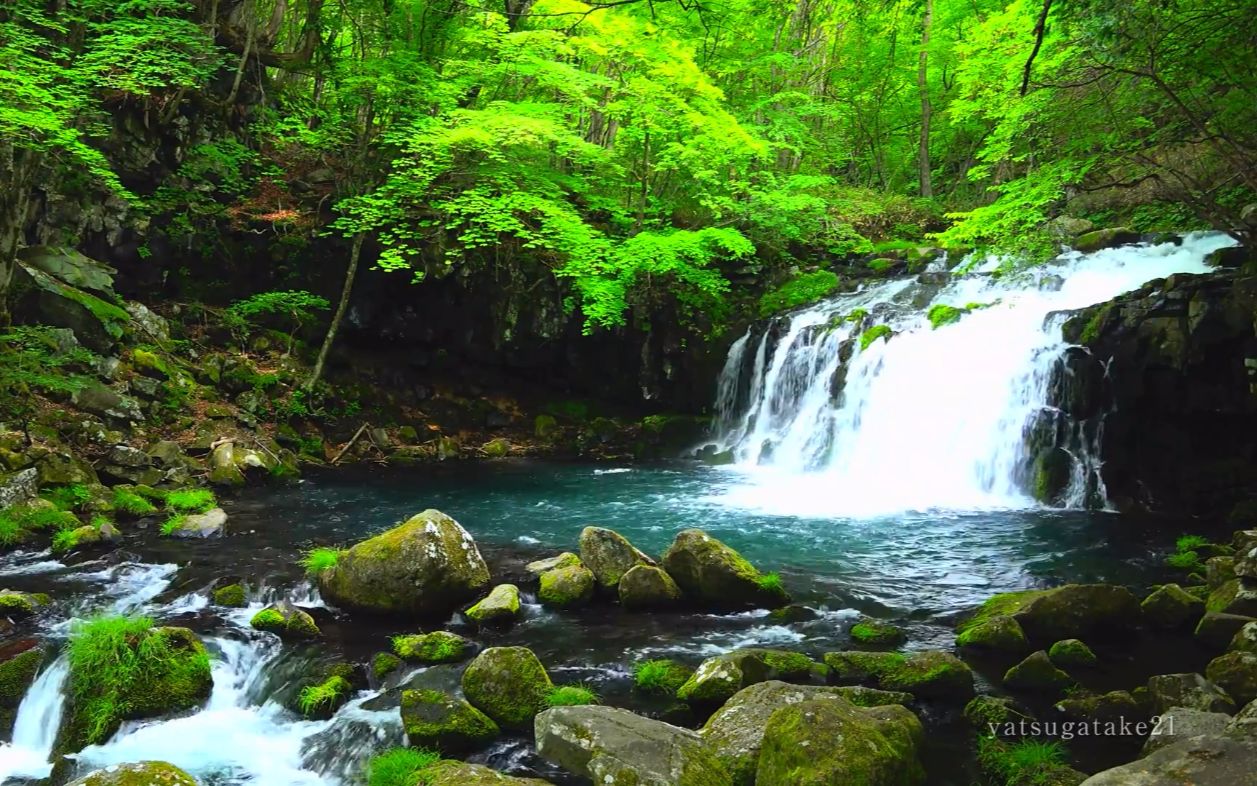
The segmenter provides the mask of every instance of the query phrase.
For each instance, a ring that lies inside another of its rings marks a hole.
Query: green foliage
[[[151,501],[132,490],[120,487],[116,487],[113,491],[112,498],[112,505],[116,511],[133,516],[142,516],[153,515],[158,511]]]
[[[1065,766],[1066,750],[1059,741],[1045,742],[1032,739],[1023,739],[1013,743],[1006,743],[992,736],[980,736],[978,742],[978,760],[983,770],[998,782],[1011,786],[1047,786],[1055,781],[1054,774]]]
[[[182,513],[204,513],[215,507],[217,502],[212,491],[206,489],[191,488],[172,491],[166,495],[165,504],[169,509]]]
[[[1200,535],[1185,534],[1176,539],[1176,551],[1181,552],[1192,551],[1211,544],[1208,539]]]
[[[324,571],[335,566],[340,558],[342,552],[338,549],[323,547],[319,547],[307,552],[301,563],[305,570],[307,576],[316,577]]]
[[[343,676],[335,675],[321,683],[304,687],[301,691],[298,698],[298,707],[303,715],[309,716],[332,707],[341,700],[352,692],[352,686]]]
[[[597,693],[587,684],[555,686],[546,694],[544,701],[546,707],[576,706],[583,705],[600,704],[601,700]]]
[[[779,574],[775,572],[770,572],[757,577],[756,582],[761,589],[774,594],[782,594],[784,590],[783,582]]]
[[[90,380],[82,372],[88,368],[96,356],[74,343],[66,341],[65,334],[45,326],[16,326],[0,330],[0,414],[16,418],[25,423],[34,412],[34,405],[31,397],[33,393],[70,395],[84,389]]]
[[[315,320],[316,312],[329,310],[330,304],[325,298],[303,291],[272,291],[259,293],[234,303],[224,312],[224,322],[234,332],[241,336],[246,335],[250,325],[255,325],[265,316],[282,316],[288,321],[290,334],[294,334],[303,326]]]
[[[761,297],[759,307],[761,317],[765,317],[778,313],[814,303],[831,294],[839,286],[839,277],[829,270],[819,270],[809,273],[800,274],[774,291],[766,293]]]
[[[936,304],[927,311],[927,318],[933,329],[956,322],[966,313],[966,309],[962,309],[952,306],[944,304]]]
[[[176,514],[167,518],[160,527],[160,533],[164,536],[168,537],[172,535],[181,528],[188,518],[187,514]]]
[[[648,693],[654,693],[669,696],[675,696],[676,692],[692,675],[692,670],[675,661],[664,659],[642,661],[634,666],[634,681],[636,689]]]
[[[80,510],[91,498],[91,491],[84,484],[71,484],[47,489],[42,492],[41,496],[51,502],[59,511],[73,511]]]
[[[1190,572],[1202,569],[1203,565],[1197,552],[1192,549],[1187,551],[1179,551],[1167,557],[1166,562],[1170,567]]]
[[[367,768],[367,786],[419,786],[422,782],[421,776],[423,770],[440,761],[440,754],[428,750],[412,748],[394,748],[372,757]]]
[[[892,330],[888,325],[880,324],[869,328],[861,334],[859,343],[861,351],[867,350],[872,343],[880,338],[885,338],[888,340],[893,334]]]

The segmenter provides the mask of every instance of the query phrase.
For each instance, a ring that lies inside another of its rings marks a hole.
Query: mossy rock
[[[1012,616],[997,614],[985,618],[979,623],[963,627],[956,639],[957,647],[1013,654],[1020,654],[1030,650],[1030,645],[1019,623]]]
[[[215,589],[213,593],[213,602],[217,605],[232,608],[242,608],[247,606],[247,600],[244,588],[240,583],[233,583]]]
[[[781,587],[765,581],[765,576],[735,550],[701,530],[690,529],[680,532],[662,558],[662,567],[674,580],[688,599],[708,607],[717,608],[759,607],[774,608],[787,605],[791,598]]]
[[[620,605],[626,609],[635,610],[668,608],[680,602],[682,598],[681,590],[664,570],[656,566],[639,564],[629,569],[619,581],[618,590]]]
[[[960,624],[956,630],[961,634],[998,616],[1009,616],[1017,621],[1031,645],[1045,646],[1055,641],[1070,638],[1091,639],[1118,638],[1134,629],[1142,617],[1138,600],[1126,587],[1104,584],[1072,584],[1046,590],[1032,590],[996,595],[984,602],[974,615]]]
[[[1162,586],[1153,591],[1141,604],[1143,615],[1149,624],[1165,629],[1179,629],[1195,624],[1204,612],[1205,604],[1197,597],[1187,592],[1177,584],[1170,583]]]
[[[907,637],[903,630],[890,623],[868,617],[863,617],[854,624],[849,632],[851,639],[859,646],[892,648],[900,646],[906,641]]]
[[[557,420],[554,416],[547,414],[540,414],[534,420],[534,435],[540,439],[547,439],[555,435],[559,428]]]
[[[506,438],[496,438],[483,444],[481,448],[482,452],[489,458],[503,458],[509,455],[511,451],[511,443]]]
[[[628,540],[613,530],[592,526],[583,528],[579,538],[580,556],[583,565],[593,573],[600,587],[605,590],[615,590],[624,574],[637,565],[655,566],[655,561],[632,545]]]
[[[1206,678],[1222,689],[1241,706],[1257,699],[1257,655],[1248,652],[1232,651],[1212,660],[1208,665],[1205,672]]]
[[[1171,708],[1180,707],[1208,712],[1222,712],[1233,715],[1237,708],[1234,700],[1218,686],[1198,673],[1178,673],[1152,676],[1148,681],[1147,686],[1148,700],[1151,714],[1162,715]]]
[[[468,666],[462,675],[461,686],[467,700],[503,727],[515,729],[527,728],[538,712],[542,710],[553,685],[544,667],[532,651],[524,647],[497,647],[484,650]]]
[[[695,704],[710,705],[721,704],[739,691],[751,685],[769,680],[802,681],[825,677],[828,671],[827,667],[800,653],[760,648],[744,648],[712,657],[703,661],[691,677],[676,692],[678,699]]]
[[[545,606],[561,609],[570,608],[586,605],[593,597],[596,580],[594,574],[582,565],[572,565],[554,569],[541,574],[538,598]]]
[[[288,601],[281,601],[258,611],[250,620],[250,625],[255,629],[276,634],[282,639],[311,639],[320,637],[321,632],[311,616]]]
[[[1205,603],[1205,609],[1209,612],[1241,615],[1257,617],[1257,583],[1241,578],[1235,578],[1221,584],[1211,592]]]
[[[442,760],[422,770],[422,786],[551,786],[550,782],[539,779],[512,777],[498,772],[487,766],[451,760]]]
[[[18,644],[18,647],[27,647],[15,653],[13,647],[6,646],[4,660],[0,662],[0,740],[7,740],[12,732],[18,709],[29,688],[34,681],[44,658],[44,651],[32,642]]]
[[[1194,637],[1202,644],[1216,651],[1220,651],[1226,648],[1240,630],[1250,623],[1257,622],[1257,618],[1245,615],[1239,615],[1210,612],[1206,612],[1201,618],[1194,632]]]
[[[864,786],[913,786],[924,783],[926,777],[917,752],[925,743],[921,723],[912,712],[901,706],[859,708],[843,700],[830,698],[796,703],[778,709],[771,717],[765,729],[754,783],[758,786],[829,786],[833,784],[860,784]]]
[[[512,584],[502,584],[494,587],[486,597],[463,613],[470,620],[480,624],[503,623],[511,621],[519,616],[521,607],[519,588]]]
[[[23,620],[33,616],[50,602],[50,598],[46,595],[41,593],[31,593],[9,590],[0,590],[0,615],[16,621]]]
[[[1066,639],[1055,643],[1048,649],[1048,656],[1052,663],[1063,669],[1078,668],[1089,668],[1097,665],[1098,660],[1094,652],[1083,641],[1076,639]]]
[[[1257,621],[1244,624],[1233,636],[1227,648],[1229,652],[1242,652],[1257,655]]]
[[[402,659],[392,653],[380,652],[372,656],[371,665],[371,673],[377,682],[381,682],[403,665]]]
[[[318,582],[322,596],[329,602],[342,608],[380,614],[396,614],[415,617],[445,617],[464,603],[478,596],[490,583],[489,571],[473,539],[455,520],[438,511],[429,509],[381,535],[359,543],[342,553],[335,566],[319,573]]]
[[[420,663],[432,664],[456,662],[468,656],[474,648],[474,644],[466,638],[447,631],[435,631],[430,633],[395,637],[393,641],[394,651],[403,660]]]
[[[892,666],[880,675],[877,686],[887,690],[908,692],[919,698],[964,703],[974,696],[974,679],[971,669],[963,662],[950,653],[937,650],[926,650],[908,655],[902,663]]]
[[[71,782],[68,786],[198,786],[197,780],[181,769],[165,762],[156,762],[150,761],[135,763],[109,766]]]
[[[400,711],[403,727],[410,745],[423,748],[434,749],[448,755],[459,754],[483,745],[499,735],[499,728],[493,720],[464,700],[439,691],[425,689],[402,691]]]
[[[353,687],[348,678],[354,674],[354,669],[347,664],[341,669],[334,669],[322,679],[311,681],[304,686],[298,695],[293,709],[307,718],[324,720],[330,718],[349,701],[353,693]]]
[[[1127,721],[1133,723],[1147,720],[1147,712],[1131,692],[1121,690],[1116,690],[1101,694],[1072,695],[1056,703],[1055,708],[1065,718],[1073,721],[1098,722],[1103,723]]]
[[[966,704],[962,713],[965,720],[969,722],[980,735],[1015,736],[1014,734],[1007,734],[1010,724],[1018,724],[1024,720],[1034,720],[1028,710],[1011,698],[986,695],[977,695]]]
[[[1115,228],[1099,229],[1084,233],[1075,238],[1070,246],[1081,253],[1090,253],[1100,250],[1139,242],[1140,237],[1138,233],[1126,227],[1113,227]]]
[[[1059,695],[1074,684],[1074,679],[1055,665],[1044,650],[1039,650],[1009,669],[1003,677],[1003,684],[1010,689],[1027,692],[1038,693],[1054,696]]]
[[[1235,570],[1235,558],[1231,556],[1216,556],[1205,561],[1205,569],[1206,585],[1210,591],[1237,577]]]
[[[579,556],[571,552],[564,552],[555,556],[527,563],[524,569],[531,575],[538,578],[545,573],[552,570],[583,565]]]
[[[824,654],[824,663],[828,667],[830,680],[840,685],[877,684],[886,672],[903,664],[907,659],[903,654],[892,652],[843,651]]]

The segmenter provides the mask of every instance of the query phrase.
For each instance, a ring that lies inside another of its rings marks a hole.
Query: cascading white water
[[[15,721],[11,744],[0,747],[0,783],[12,776],[19,775],[31,778],[43,778],[50,774],[52,765],[48,760],[52,750],[63,713],[63,691],[69,670],[67,659],[63,655],[45,669],[30,687],[19,706]]]
[[[869,516],[906,510],[1012,508],[1032,506],[1018,471],[1027,461],[1025,435],[1032,420],[1048,403],[1052,368],[1068,345],[1061,338],[1062,317],[1053,314],[1102,302],[1155,278],[1181,272],[1206,272],[1205,255],[1235,241],[1212,233],[1188,235],[1182,243],[1124,247],[1083,255],[1072,252],[1022,275],[996,278],[983,271],[952,277],[933,296],[910,280],[890,281],[795,312],[784,326],[771,326],[756,337],[749,332],[733,346],[720,381],[716,407],[722,422],[715,448],[732,452],[738,474],[714,500],[721,504],[781,515],[824,516]],[[843,362],[839,351],[856,327],[840,317],[858,309],[871,312],[868,322],[888,325],[896,335],[876,340]],[[953,323],[933,329],[924,314],[938,304],[959,307],[982,303]],[[1081,491],[1074,489],[1067,503],[1081,504]]]

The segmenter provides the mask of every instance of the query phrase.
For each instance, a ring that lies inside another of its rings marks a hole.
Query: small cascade
[[[11,744],[0,746],[0,783],[11,777],[42,779],[50,774],[52,766],[49,761],[64,709],[64,689],[69,670],[68,661],[63,655],[46,668],[35,680],[19,705]]]
[[[731,452],[738,472],[713,499],[727,505],[775,514],[808,516],[877,515],[906,510],[1023,508],[1033,506],[1035,486],[1047,471],[1068,474],[1057,502],[1068,507],[1101,507],[1105,498],[1099,471],[1103,418],[1083,421],[1057,404],[1074,370],[1066,361],[1070,347],[1060,336],[1066,312],[1107,300],[1151,280],[1182,272],[1206,272],[1205,256],[1234,242],[1220,233],[1186,235],[1182,242],[1108,249],[1086,255],[1071,251],[1046,265],[1013,275],[995,276],[995,259],[962,275],[928,271],[917,278],[883,282],[753,326],[732,346],[719,381],[715,406],[720,423],[713,450]],[[925,315],[937,305],[961,310],[957,320],[933,326]],[[893,334],[862,343],[861,333],[878,324]]]

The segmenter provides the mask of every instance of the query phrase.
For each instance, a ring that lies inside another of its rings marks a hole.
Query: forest
[[[0,5],[0,786],[1185,786],[1257,784],[1257,179],[1257,0],[5,0]]]

